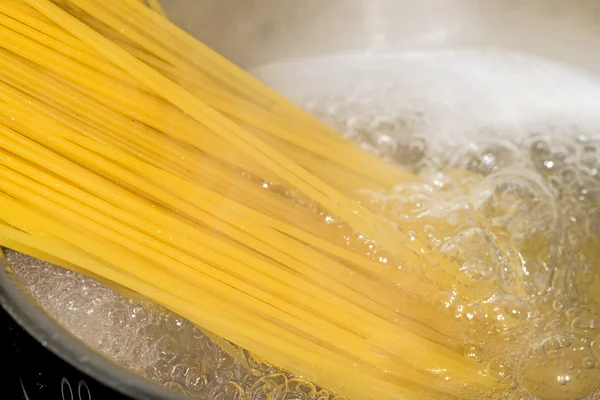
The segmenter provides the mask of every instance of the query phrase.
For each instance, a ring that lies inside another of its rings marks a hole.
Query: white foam
[[[514,139],[524,135],[524,131],[543,121],[546,125],[550,119],[562,125],[575,124],[589,131],[600,125],[600,78],[571,66],[531,56],[496,50],[458,50],[452,51],[418,52],[383,55],[339,55],[332,57],[283,61],[262,66],[252,71],[255,75],[292,100],[310,106],[313,102],[347,104],[354,103],[359,114],[361,106],[371,114],[375,107],[382,114],[407,117],[411,120],[412,128],[429,137],[435,136],[435,143],[441,148],[449,143],[468,142],[485,130],[491,135],[498,134],[508,139]]]

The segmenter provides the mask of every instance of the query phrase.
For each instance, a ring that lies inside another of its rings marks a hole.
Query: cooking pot
[[[163,5],[170,19],[242,67],[247,68],[282,59],[356,52],[386,53],[402,51],[467,47],[493,47],[514,50],[564,61],[600,74],[600,2],[591,0],[290,0],[162,0]],[[136,399],[179,399],[179,395],[122,369],[90,349],[71,335],[46,314],[25,291],[6,259],[2,259],[3,266],[0,270],[0,299],[5,310],[36,340],[77,369],[113,389]]]

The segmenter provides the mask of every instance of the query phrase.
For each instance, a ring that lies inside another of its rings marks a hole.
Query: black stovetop
[[[0,398],[8,400],[132,400],[112,390],[77,370],[47,349],[29,335],[0,307],[0,359],[5,371],[8,371],[8,376],[3,376]]]

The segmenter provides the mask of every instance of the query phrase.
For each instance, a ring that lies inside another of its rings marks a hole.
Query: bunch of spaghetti
[[[456,279],[460,266],[441,256],[429,257],[430,249],[407,232],[420,227],[397,226],[361,205],[358,189],[383,190],[417,178],[362,151],[169,22],[158,9],[136,0],[2,0],[0,9],[0,245],[119,285],[147,297],[195,323],[285,369],[356,400],[464,398],[466,391],[486,393],[494,388],[478,363],[463,357],[459,338],[460,324],[439,300],[442,291],[468,296],[488,290],[485,282]],[[364,246],[347,246],[348,237],[362,238]]]

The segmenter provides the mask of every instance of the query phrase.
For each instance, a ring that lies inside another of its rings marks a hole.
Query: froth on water
[[[591,399],[600,397],[600,275],[600,112],[600,81],[586,73],[564,65],[517,54],[494,51],[450,51],[379,56],[347,56],[282,62],[257,68],[253,73],[367,150],[410,169],[422,178],[421,183],[400,184],[384,193],[362,192],[364,205],[398,224],[421,226],[409,233],[459,264],[465,280],[486,281],[486,291],[441,293],[444,305],[466,324],[462,335],[464,356],[481,363],[483,371],[499,383],[502,390],[493,399]],[[10,252],[9,258],[18,265],[17,273],[43,307],[82,340],[122,366],[166,386],[201,398],[263,399],[267,385],[280,398],[324,399],[334,396],[304,380],[287,375],[240,350],[235,358],[226,353],[207,335],[186,321],[149,303],[126,300],[91,279]],[[347,246],[364,248],[373,259],[389,264],[391,258],[360,237],[347,237]],[[420,223],[428,218],[444,219],[448,230]]]

